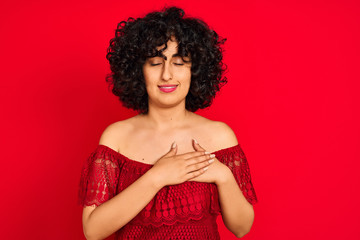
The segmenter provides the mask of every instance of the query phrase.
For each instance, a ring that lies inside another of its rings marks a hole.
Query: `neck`
[[[151,128],[159,130],[163,130],[177,128],[183,126],[184,124],[187,120],[192,114],[193,113],[185,109],[185,101],[182,102],[182,103],[172,107],[162,108],[164,107],[155,106],[151,104],[149,104],[149,106],[148,113],[144,115],[147,119],[147,123]]]

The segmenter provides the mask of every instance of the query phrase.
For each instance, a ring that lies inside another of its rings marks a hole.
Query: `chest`
[[[159,133],[151,131],[134,131],[126,137],[126,141],[122,141],[119,147],[120,153],[133,160],[149,164],[153,164],[170,150],[173,142],[176,142],[178,147],[177,154],[183,154],[183,153],[196,151],[193,146],[192,139],[196,139],[203,148],[207,151],[212,152],[216,150],[216,139],[210,131],[199,131],[195,129],[191,129],[185,130]]]

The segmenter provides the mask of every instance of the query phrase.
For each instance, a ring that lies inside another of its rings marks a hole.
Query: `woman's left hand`
[[[222,163],[215,157],[213,159],[215,162],[209,165],[207,170],[201,175],[196,177],[189,180],[188,181],[204,182],[209,183],[213,183],[218,184],[222,181],[226,179],[231,172],[229,168],[225,165]],[[193,140],[193,146],[196,151],[206,151],[206,150]]]

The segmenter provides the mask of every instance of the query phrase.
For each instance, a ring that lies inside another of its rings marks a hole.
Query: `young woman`
[[[193,113],[197,110],[210,106],[216,93],[227,80],[223,77],[222,50],[220,46],[226,39],[219,40],[218,35],[199,19],[184,17],[184,10],[174,7],[169,7],[160,12],[151,12],[142,18],[132,19],[119,23],[115,36],[110,42],[107,57],[110,63],[112,73],[108,78],[112,91],[126,107],[136,110],[139,114],[131,118],[111,124],[103,132],[99,144],[84,164],[82,171],[79,192],[79,202],[83,207],[83,230],[87,239],[103,239],[115,232],[116,239],[220,239],[215,217],[221,214],[226,227],[239,238],[250,232],[254,219],[253,204],[258,201],[252,184],[248,163],[234,133],[229,126],[222,122],[210,120]]]

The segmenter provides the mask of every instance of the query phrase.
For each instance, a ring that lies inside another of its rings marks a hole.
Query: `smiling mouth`
[[[179,85],[162,85],[158,86],[161,91],[164,92],[170,92],[174,91],[177,87]]]

